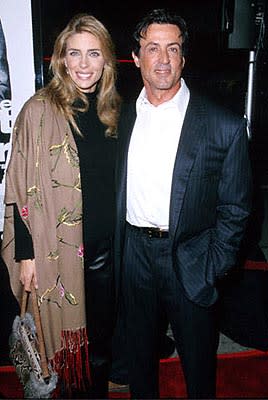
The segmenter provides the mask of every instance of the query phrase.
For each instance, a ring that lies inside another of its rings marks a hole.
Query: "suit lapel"
[[[123,225],[125,221],[126,213],[126,193],[127,171],[127,166],[128,150],[132,131],[135,123],[136,115],[135,103],[131,103],[128,108],[123,110],[122,114],[122,118],[119,125],[119,135],[118,162],[117,172],[118,180],[117,190],[118,206],[118,214],[120,217],[120,224]]]
[[[174,237],[177,229],[181,209],[190,173],[199,147],[199,143],[201,139],[202,131],[202,126],[204,123],[204,108],[199,97],[191,94],[182,129],[179,143],[174,167],[171,192],[169,229],[172,237]],[[127,165],[128,149],[132,131],[135,121],[136,116],[135,103],[132,103],[122,114],[122,118],[119,129],[120,135],[119,143],[118,184],[117,188],[118,204],[118,215],[120,215],[120,226],[124,224],[126,213],[126,187]]]
[[[198,97],[191,94],[182,129],[179,143],[174,167],[173,174],[171,193],[170,209],[169,228],[171,236],[174,237],[178,226],[179,218],[188,181],[189,175],[196,157],[202,135],[202,126],[205,120],[201,117],[204,115],[204,109]]]

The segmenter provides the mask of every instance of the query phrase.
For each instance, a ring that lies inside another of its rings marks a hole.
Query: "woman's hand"
[[[38,289],[35,261],[34,259],[29,259],[25,260],[21,260],[20,263],[20,282],[24,285],[24,289],[27,291],[31,291],[31,282],[33,282],[35,288]]]

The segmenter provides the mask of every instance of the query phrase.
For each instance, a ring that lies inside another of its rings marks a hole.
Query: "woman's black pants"
[[[89,353],[91,377],[91,383],[88,394],[88,398],[97,399],[108,398],[108,383],[111,365],[111,345],[114,326],[115,301],[114,294],[113,264],[112,245],[112,240],[108,239],[98,243],[94,252],[94,256],[85,261],[85,282],[86,304],[87,324],[89,344]]]

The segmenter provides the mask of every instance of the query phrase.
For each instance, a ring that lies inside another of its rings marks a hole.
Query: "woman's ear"
[[[69,74],[67,63],[66,58],[64,58],[64,62],[66,70],[66,73]]]

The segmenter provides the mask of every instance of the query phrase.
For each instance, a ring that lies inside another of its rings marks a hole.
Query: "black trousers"
[[[112,346],[112,366],[110,374],[110,380],[115,383],[120,384],[128,384],[128,371],[127,360],[126,345],[127,341],[126,332],[126,325],[125,320],[126,314],[123,303],[122,298],[120,298],[115,329],[113,337]],[[165,314],[163,314],[160,319],[159,326],[160,334],[160,338],[159,347],[160,345],[159,354],[159,358],[167,358],[173,353],[175,349],[175,345],[173,339],[167,335],[168,325],[168,321]]]
[[[88,391],[87,398],[96,399],[108,398],[108,383],[111,365],[111,347],[115,316],[115,307],[112,246],[112,239],[108,239],[98,243],[94,253],[90,258],[85,260],[85,282],[86,302],[87,324],[89,343],[89,351],[91,378],[92,381]]]
[[[171,246],[169,238],[151,238],[127,225],[123,264],[123,276],[122,287],[126,309],[126,327],[128,368],[131,397],[138,399],[159,399],[159,344],[160,336],[159,323],[161,312],[165,311],[172,328],[177,350],[180,356],[186,384],[188,397],[194,399],[205,398],[210,399],[215,398],[216,386],[216,355],[219,337],[216,327],[215,308],[203,308],[191,302],[186,298],[176,277],[173,269],[171,251]]]

